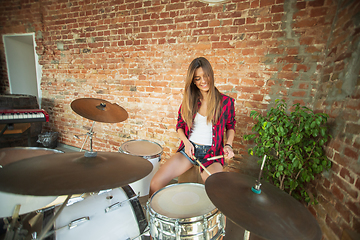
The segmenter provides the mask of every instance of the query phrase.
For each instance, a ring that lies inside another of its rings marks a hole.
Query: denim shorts
[[[199,160],[203,165],[206,161],[207,163],[207,159],[203,159],[210,148],[212,146],[208,145],[199,145],[192,142],[191,143],[193,144],[194,148],[194,155],[198,161]],[[185,152],[185,147],[181,149],[180,152],[181,153],[193,164],[199,166],[199,164],[194,160],[189,157]]]

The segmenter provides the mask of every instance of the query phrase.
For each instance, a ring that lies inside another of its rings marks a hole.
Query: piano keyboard
[[[0,124],[13,123],[20,123],[39,122],[48,122],[49,120],[49,116],[45,110],[41,109],[8,109],[6,110],[0,110]]]

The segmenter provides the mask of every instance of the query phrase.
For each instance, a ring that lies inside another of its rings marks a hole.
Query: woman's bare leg
[[[152,179],[150,184],[150,188],[149,197],[151,197],[153,193],[159,190],[164,187],[174,178],[179,176],[183,173],[190,169],[193,165],[184,155],[178,152],[165,162],[155,174]]]
[[[213,174],[217,172],[222,172],[223,170],[223,166],[218,162],[216,162],[212,164],[206,168],[211,174]],[[209,176],[207,172],[205,171],[204,170],[201,174],[202,179],[205,184],[206,179],[209,177]]]

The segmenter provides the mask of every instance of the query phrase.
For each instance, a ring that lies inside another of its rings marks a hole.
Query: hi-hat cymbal
[[[128,184],[136,181],[148,175],[152,170],[152,163],[143,158],[122,153],[106,152],[98,152],[96,157],[85,157],[83,152],[78,152],[74,153],[68,153],[48,155],[30,158],[9,164],[0,169],[0,191],[26,195],[45,196],[56,196],[92,192],[124,186]]]
[[[321,230],[316,220],[306,208],[302,204],[285,192],[267,182],[263,182],[261,186],[261,193],[256,195],[251,189],[255,183],[256,179],[250,176],[231,172],[221,172],[210,175],[205,183],[205,189],[210,199],[217,208],[227,217],[235,223],[252,233],[269,240],[320,240],[322,236]]]
[[[90,120],[97,121],[97,122],[114,123],[125,121],[128,117],[127,111],[123,108],[115,103],[111,103],[107,101],[102,99],[88,98],[81,98],[73,101],[71,105],[72,110],[81,116]]]

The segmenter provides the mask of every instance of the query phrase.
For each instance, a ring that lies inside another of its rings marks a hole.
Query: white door
[[[29,34],[3,35],[3,40],[4,44],[7,68],[8,78],[9,76],[10,90],[10,94],[24,94],[36,96],[40,107],[41,99],[40,84],[40,80],[41,76],[39,72],[40,67],[39,67],[37,59],[37,55],[35,53],[35,47],[34,34],[33,33]]]

